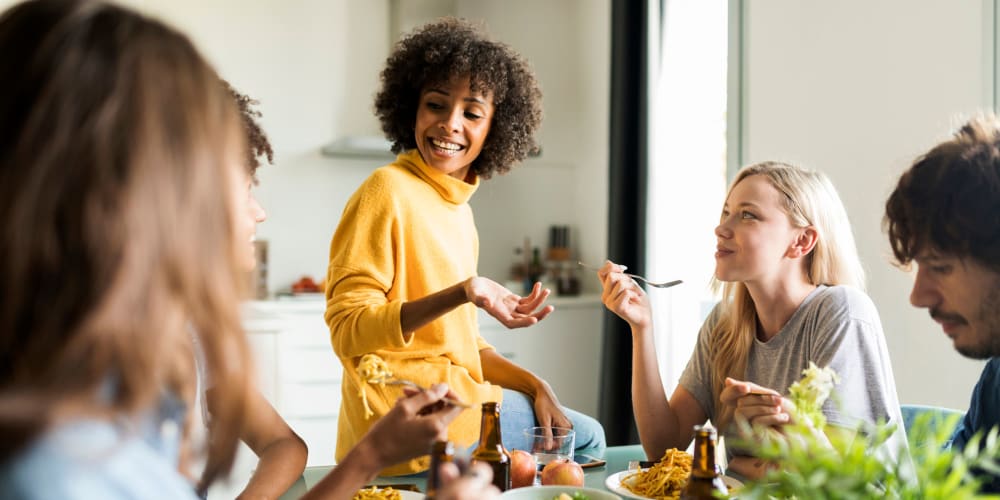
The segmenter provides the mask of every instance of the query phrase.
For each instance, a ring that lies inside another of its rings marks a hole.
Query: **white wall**
[[[921,153],[948,134],[958,115],[992,107],[992,7],[988,1],[936,2],[903,0],[818,2],[795,0],[746,1],[744,97],[745,101],[744,163],[770,159],[788,160],[826,172],[837,186],[851,216],[861,255],[869,274],[869,292],[880,311],[891,354],[901,403],[933,404],[965,409],[982,364],[962,358],[925,311],[912,308],[907,301],[913,277],[891,266],[887,240],[880,227],[885,201],[900,173]]]
[[[654,39],[661,40],[654,58],[659,66],[652,77],[650,164],[647,189],[648,203],[646,266],[647,276],[662,280],[683,279],[683,285],[669,290],[648,289],[656,335],[656,349],[665,398],[672,393],[695,348],[698,332],[707,314],[718,299],[711,289],[709,278],[714,275],[717,239],[713,229],[718,223],[726,188],[728,39],[727,3],[698,0],[673,0],[664,4],[664,25]]]
[[[236,0],[120,0],[124,4],[159,17],[187,33],[225,78],[239,90],[261,101],[262,124],[275,150],[275,165],[262,167],[257,195],[268,213],[268,220],[258,227],[258,238],[269,240],[269,289],[274,294],[305,273],[317,277],[325,275],[329,241],[348,197],[372,170],[386,160],[329,158],[319,155],[321,146],[342,135],[381,135],[371,108],[379,73],[392,43],[390,5],[396,1],[402,15],[396,28],[407,30],[424,21],[419,16],[453,9],[458,16],[485,19],[488,32],[519,50],[534,67],[543,86],[545,119],[540,137],[544,150],[543,157],[530,160],[509,175],[487,181],[473,199],[481,240],[480,273],[502,281],[509,269],[513,249],[527,237],[544,248],[549,224],[571,224],[582,259],[599,263],[604,257],[607,244],[607,144],[610,1],[606,0],[511,0],[497,3],[487,0],[423,0],[429,10],[413,8],[415,0],[265,0],[248,2]],[[598,290],[596,278],[584,281],[589,290]],[[0,0],[0,9],[17,2]]]
[[[526,58],[535,70],[543,92],[544,118],[538,138],[543,149],[541,157],[531,158],[508,174],[485,182],[472,200],[480,236],[480,274],[499,280],[505,278],[513,258],[513,249],[529,237],[534,246],[546,247],[549,224],[572,225],[574,245],[579,249],[579,259],[598,264],[605,258],[607,245],[608,127],[610,48],[610,3],[606,0],[507,0],[500,2],[485,0],[458,0],[457,15],[471,19],[485,19],[490,33],[496,38],[509,44]],[[598,291],[599,281],[588,274],[581,280],[589,291]]]
[[[259,170],[260,185],[257,193],[268,214],[268,220],[259,226],[258,237],[269,241],[269,290],[285,289],[302,274],[318,277],[325,275],[329,241],[347,198],[374,167],[382,163],[378,160],[347,160],[320,156],[319,148],[335,137],[348,134],[375,134],[380,131],[371,109],[379,71],[389,50],[387,1],[313,0],[280,1],[196,0],[131,0],[125,2],[160,17],[186,32],[235,88],[261,101],[262,124],[275,150],[275,164]]]

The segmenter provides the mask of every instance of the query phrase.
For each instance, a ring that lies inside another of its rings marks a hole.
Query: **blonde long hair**
[[[813,226],[818,234],[816,246],[805,258],[806,278],[813,285],[847,285],[863,289],[865,277],[845,208],[833,185],[824,174],[779,162],[764,162],[745,167],[738,172],[729,192],[744,179],[756,175],[764,176],[781,195],[783,208],[793,226],[801,228]],[[714,399],[717,403],[726,377],[744,378],[747,365],[747,358],[756,333],[758,320],[756,309],[746,285],[742,282],[722,282],[714,280],[713,286],[722,287],[721,315],[710,336],[710,346],[712,354],[712,383]],[[720,412],[717,425],[727,425],[732,419],[732,412]]]
[[[97,1],[34,0],[14,6],[0,16],[0,152],[0,330],[0,461],[12,458],[53,425],[74,418],[102,418],[126,423],[157,407],[165,390],[191,401],[195,380],[189,331],[198,331],[206,360],[222,397],[213,411],[213,430],[205,475],[206,483],[230,469],[241,428],[252,374],[248,347],[238,313],[240,277],[236,229],[237,172],[245,147],[234,102],[210,67],[183,34],[129,10]]]

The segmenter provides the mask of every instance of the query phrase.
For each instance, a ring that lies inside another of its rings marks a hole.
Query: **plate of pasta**
[[[352,500],[423,500],[425,496],[421,493],[412,491],[394,489],[390,486],[377,487],[376,485],[371,487],[362,489],[355,494]]]
[[[608,489],[627,498],[653,500],[678,499],[690,473],[691,469],[692,458],[689,453],[675,449],[668,449],[661,460],[651,467],[642,469],[622,471],[606,477],[605,484]],[[742,486],[741,482],[723,475],[723,481],[730,490]]]

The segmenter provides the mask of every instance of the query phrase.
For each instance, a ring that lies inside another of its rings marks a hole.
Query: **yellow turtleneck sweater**
[[[416,330],[408,343],[404,341],[400,324],[401,303],[425,297],[476,275],[479,243],[469,200],[480,184],[478,178],[471,184],[429,168],[415,149],[398,155],[396,161],[375,171],[350,198],[332,240],[326,290],[327,306],[325,317],[331,333],[331,343],[344,368],[336,457],[340,461],[377,419],[389,411],[403,392],[398,386],[379,387],[362,383],[356,371],[357,364],[362,355],[373,352],[383,358],[396,377],[427,385],[444,382],[464,401],[473,405],[473,409],[464,411],[449,427],[449,439],[462,448],[470,446],[478,439],[480,419],[479,404],[486,401],[501,401],[501,388],[484,381],[479,350],[493,348],[479,336],[476,307],[468,302]],[[382,475],[407,474],[425,470],[429,465],[426,457],[387,468]],[[363,385],[375,416],[366,420],[358,388]]]

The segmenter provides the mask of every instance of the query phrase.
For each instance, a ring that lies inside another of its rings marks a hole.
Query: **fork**
[[[420,385],[408,380],[394,379],[392,380],[388,380],[381,382],[387,385],[396,385],[407,386],[422,391],[426,391],[427,389]],[[456,400],[446,396],[441,400],[451,405],[467,409],[472,408],[469,404]]]
[[[683,280],[677,280],[666,282],[653,282],[642,276],[629,273],[622,273],[628,276],[641,281],[652,287],[659,288],[669,288],[681,284]],[[584,268],[596,271],[601,269],[598,267],[586,264],[579,260],[577,264]]]

